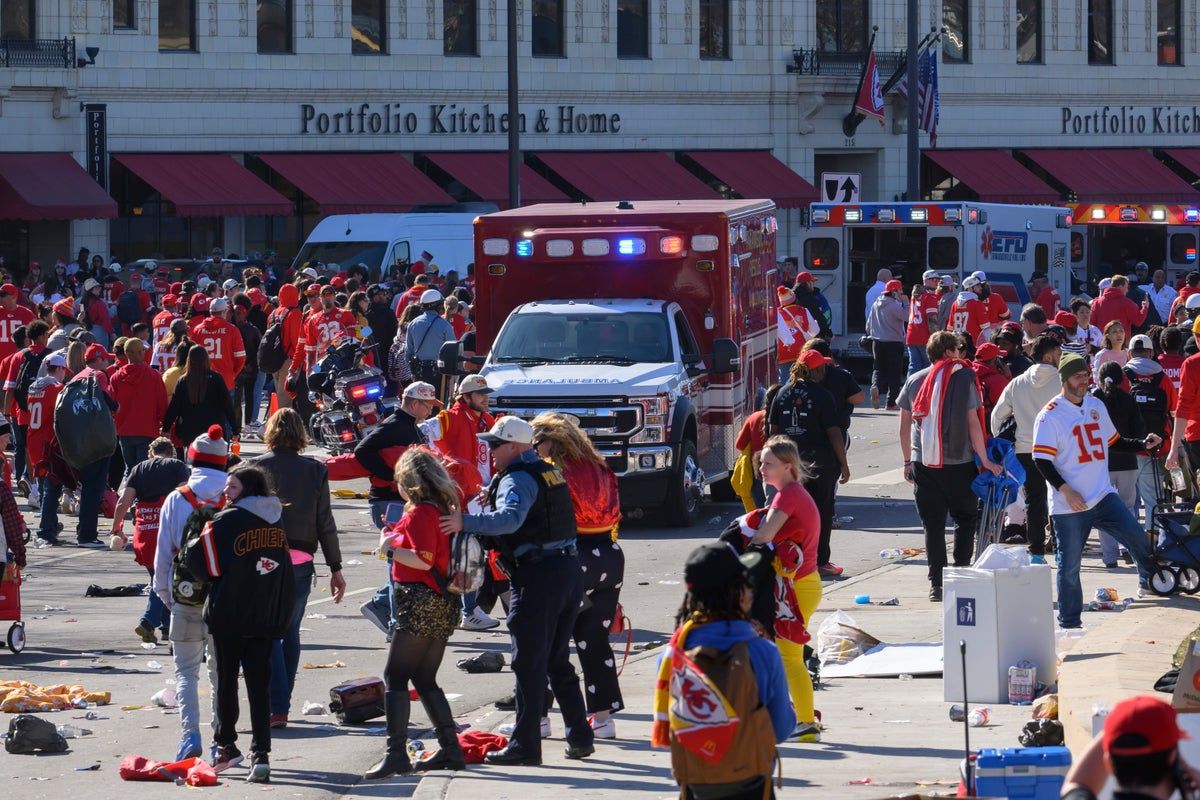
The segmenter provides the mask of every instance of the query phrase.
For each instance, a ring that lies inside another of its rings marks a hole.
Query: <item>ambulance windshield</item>
[[[531,313],[515,315],[508,321],[493,349],[495,363],[667,363],[673,361],[671,339],[665,315],[653,313],[589,313],[567,314]]]

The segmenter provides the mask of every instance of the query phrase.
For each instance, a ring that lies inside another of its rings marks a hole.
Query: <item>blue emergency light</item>
[[[525,239],[517,241],[516,245],[516,255],[523,257],[527,257],[532,256],[534,248],[532,240]]]
[[[1200,209],[1194,208],[1189,208],[1185,210],[1185,221],[1191,223],[1200,222]]]
[[[618,253],[622,255],[632,255],[634,252],[634,241],[631,239],[623,239],[618,241]]]

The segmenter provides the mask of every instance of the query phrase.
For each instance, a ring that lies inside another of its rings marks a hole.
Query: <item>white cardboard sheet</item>
[[[827,666],[821,670],[822,678],[858,677],[889,677],[903,674],[914,675],[940,675],[943,671],[943,643],[923,643],[879,644],[847,664]]]

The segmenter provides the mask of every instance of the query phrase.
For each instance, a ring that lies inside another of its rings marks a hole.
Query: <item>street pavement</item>
[[[741,509],[731,504],[706,504],[699,525],[682,531],[639,522],[623,524],[620,538],[628,560],[621,600],[634,626],[634,649],[621,679],[627,710],[616,716],[619,740],[599,743],[596,756],[582,763],[562,759],[562,721],[554,711],[555,738],[545,743],[546,765],[539,769],[474,767],[452,776],[402,777],[378,783],[361,783],[360,775],[383,751],[383,719],[356,726],[338,726],[332,714],[301,715],[305,702],[328,704],[329,687],[353,678],[381,674],[387,650],[381,634],[357,609],[385,579],[383,564],[368,553],[377,543],[363,500],[333,498],[349,592],[343,604],[334,604],[328,590],[328,571],[321,566],[304,622],[302,664],[339,666],[299,670],[289,728],[274,732],[270,787],[244,785],[245,768],[225,774],[220,796],[259,796],[263,790],[300,798],[401,796],[468,798],[552,797],[556,796],[665,798],[677,795],[669,773],[669,753],[648,749],[651,698],[658,644],[668,638],[682,593],[682,561],[694,546],[714,538]],[[172,678],[172,661],[166,646],[146,650],[133,633],[145,598],[84,598],[87,585],[115,586],[147,580],[131,553],[64,548],[31,551],[23,600],[29,646],[22,655],[0,652],[0,676],[44,684],[75,684],[112,693],[113,704],[93,709],[100,719],[82,720],[83,711],[45,714],[52,722],[90,728],[92,735],[72,740],[70,753],[52,756],[0,755],[12,797],[62,798],[85,793],[90,799],[159,797],[170,785],[125,783],[116,776],[121,758],[131,753],[171,761],[179,739],[178,714],[151,706],[150,698]],[[823,744],[782,745],[785,794],[857,798],[882,797],[924,787],[952,791],[962,750],[962,726],[949,723],[939,678],[828,681],[816,697],[827,727]],[[852,481],[841,489],[836,513],[844,525],[834,532],[833,557],[847,568],[842,580],[829,582],[813,630],[832,608],[846,608],[866,631],[887,642],[941,640],[941,608],[928,602],[923,558],[895,562],[879,558],[881,549],[924,545],[910,494],[898,471],[897,414],[865,408],[855,414],[850,455]],[[471,676],[454,667],[457,660],[486,651],[508,652],[504,627],[491,633],[455,632],[439,676],[459,721],[490,731],[513,716],[493,709],[492,701],[512,691],[512,672]],[[972,743],[1011,747],[1029,710],[993,707],[992,726],[972,731]],[[412,733],[434,747],[423,710],[414,703]],[[899,606],[854,606],[857,594],[899,599]],[[243,696],[240,745],[249,746],[248,710]],[[74,517],[67,517],[63,541],[74,541]],[[1129,592],[1129,574],[1114,584]],[[365,481],[340,486],[365,490]],[[258,449],[244,442],[243,456]]]

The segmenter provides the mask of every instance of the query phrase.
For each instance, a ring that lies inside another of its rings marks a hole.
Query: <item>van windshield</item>
[[[665,363],[673,361],[671,341],[666,317],[661,314],[649,313],[553,314],[530,313],[517,315],[509,320],[493,349],[495,363]]]
[[[309,242],[304,245],[296,258],[295,264],[298,270],[311,262],[320,262],[324,264],[336,263],[344,267],[353,266],[360,263],[364,264],[375,273],[380,269],[388,243],[383,241],[375,242]]]

